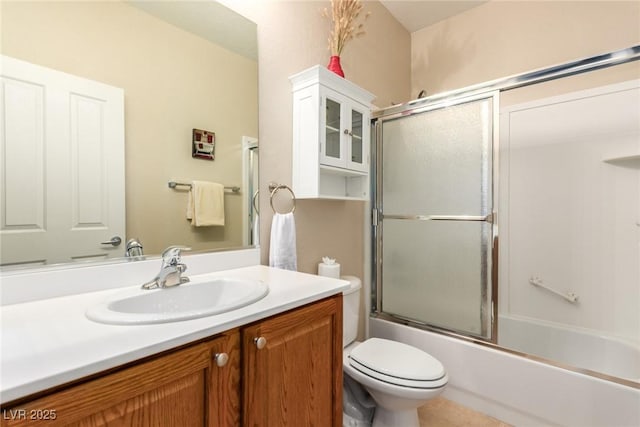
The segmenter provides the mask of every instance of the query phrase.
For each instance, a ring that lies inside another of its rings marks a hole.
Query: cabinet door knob
[[[218,367],[223,367],[228,363],[229,357],[227,353],[216,353],[214,357],[214,359]]]
[[[257,337],[259,338],[254,338],[254,342],[257,348],[260,349],[264,348],[265,347],[267,342],[266,338],[262,337]]]
[[[351,131],[347,129],[345,129],[344,132],[344,134],[351,136],[353,136],[353,135],[352,131]]]

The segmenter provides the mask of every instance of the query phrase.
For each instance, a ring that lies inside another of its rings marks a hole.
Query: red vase
[[[344,78],[344,73],[341,67],[340,62],[340,57],[338,56],[331,56],[330,59],[329,63],[327,68],[331,71]]]

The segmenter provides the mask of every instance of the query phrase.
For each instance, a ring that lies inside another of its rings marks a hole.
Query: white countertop
[[[86,308],[100,302],[117,293],[131,288],[119,288],[60,297],[0,307],[1,315],[0,354],[0,402],[4,403],[166,350],[213,335],[342,292],[348,288],[348,282],[319,276],[282,270],[259,265],[206,274],[207,276],[244,278],[265,281],[269,286],[269,293],[265,298],[248,306],[222,314],[185,321],[150,325],[125,326],[101,324],[88,320],[85,316]]]

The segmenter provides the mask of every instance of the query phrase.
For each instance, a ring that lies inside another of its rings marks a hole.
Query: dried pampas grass
[[[331,0],[331,14],[326,8],[323,13],[323,16],[332,20],[333,26],[328,41],[328,46],[332,56],[339,56],[348,41],[365,34],[364,28],[364,22],[357,23],[358,19],[363,11],[363,6],[361,0]],[[362,19],[362,21],[366,20],[369,16],[371,12],[367,12]]]

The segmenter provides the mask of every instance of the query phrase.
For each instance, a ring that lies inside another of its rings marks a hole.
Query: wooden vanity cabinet
[[[197,344],[171,353],[71,387],[2,411],[2,426],[98,426],[123,427],[146,426],[239,426],[240,398],[239,377],[240,359],[239,332],[235,330],[220,335],[208,342]],[[225,366],[219,367],[215,359],[218,353],[226,353],[230,356]]]
[[[238,426],[240,419],[240,347],[238,330],[234,330],[220,335],[210,341],[192,346],[171,353],[80,384],[2,411],[2,426],[29,426],[36,425],[59,426],[116,426],[120,427],[147,426]],[[216,355],[225,352],[229,357],[225,366],[218,366]]]
[[[309,425],[338,427],[342,422],[342,297],[337,295],[216,336],[210,340],[198,343],[35,399],[1,410],[0,427],[39,426],[179,427],[202,426],[214,427]],[[254,339],[262,337],[267,344],[259,350]]]
[[[321,301],[260,322],[242,329],[244,396],[244,426],[342,426],[342,296]]]

